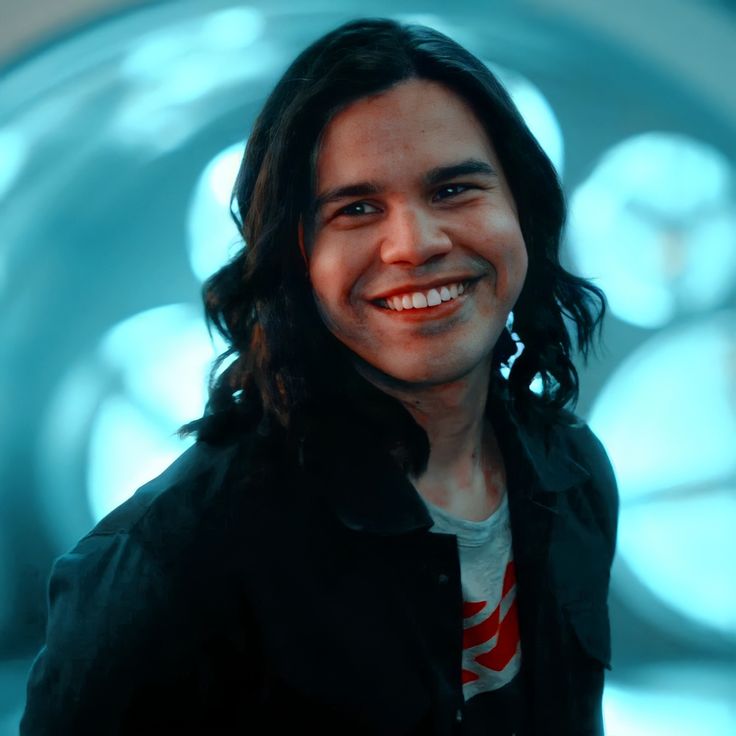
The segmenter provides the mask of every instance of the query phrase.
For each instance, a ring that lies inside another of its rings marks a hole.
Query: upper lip
[[[458,283],[475,280],[477,277],[473,275],[463,274],[438,277],[424,281],[403,284],[390,289],[374,296],[369,299],[375,301],[388,298],[395,295],[426,291],[432,288],[436,288],[453,283]]]

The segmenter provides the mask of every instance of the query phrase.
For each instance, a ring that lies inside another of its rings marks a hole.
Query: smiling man
[[[292,63],[268,98],[250,137],[234,191],[245,247],[204,286],[207,315],[231,345],[215,368],[206,415],[181,430],[197,433],[197,442],[160,476],[139,490],[56,562],[50,579],[48,637],[31,670],[21,734],[267,733],[564,735],[601,734],[604,669],[611,666],[607,592],[617,530],[618,494],[610,462],[599,440],[572,411],[579,383],[563,313],[571,319],[584,358],[605,312],[602,292],[561,268],[558,257],[565,205],[554,170],[501,86],[477,58],[435,30],[378,19],[349,22],[315,42]],[[507,328],[511,312],[522,353]]]
[[[527,254],[514,200],[491,141],[470,106],[447,86],[423,79],[409,79],[383,93],[358,100],[334,117],[324,131],[317,161],[317,217],[312,252],[307,256],[301,243],[320,315],[330,331],[361,360],[355,362],[361,373],[384,392],[398,399],[430,437],[429,467],[414,483],[425,497],[454,514],[473,520],[485,519],[500,503],[503,489],[499,480],[491,481],[488,472],[503,476],[503,461],[493,437],[493,427],[483,418],[494,348],[522,288],[527,268]]]

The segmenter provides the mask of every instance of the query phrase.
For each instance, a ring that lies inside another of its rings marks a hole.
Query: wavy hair
[[[204,283],[203,296],[208,328],[216,327],[230,346],[215,362],[210,375],[209,400],[203,417],[180,428],[182,436],[194,432],[203,440],[256,422],[286,430],[291,435],[305,432],[304,417],[335,411],[375,429],[404,469],[419,474],[427,466],[428,438],[402,405],[359,376],[351,363],[349,351],[326,328],[317,311],[306,266],[298,247],[298,224],[303,221],[307,252],[313,239],[316,163],[321,134],[334,115],[353,102],[415,77],[444,84],[470,104],[493,143],[514,197],[528,254],[528,274],[514,310],[513,331],[524,346],[520,356],[506,328],[494,348],[490,391],[504,391],[522,417],[539,420],[544,427],[570,420],[565,408],[577,402],[579,386],[566,319],[575,327],[577,347],[586,363],[596,328],[600,330],[605,312],[605,296],[599,288],[565,270],[559,263],[560,238],[565,218],[565,203],[556,172],[506,92],[485,64],[453,40],[431,28],[372,18],[351,21],[326,34],[303,51],[287,69],[267,99],[251,133],[233,191],[237,223],[245,243],[235,257]],[[536,376],[542,379],[541,393],[529,388]],[[511,363],[506,378],[500,368]]]

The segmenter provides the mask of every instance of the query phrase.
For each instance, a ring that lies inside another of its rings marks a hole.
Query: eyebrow
[[[443,182],[460,176],[475,175],[483,175],[494,178],[498,175],[495,170],[489,163],[478,159],[471,158],[460,162],[448,165],[432,168],[423,175],[424,186],[431,187]],[[345,198],[366,196],[380,193],[384,188],[380,183],[373,181],[366,181],[353,183],[329,189],[318,195],[314,203],[314,211],[319,212],[325,205]]]

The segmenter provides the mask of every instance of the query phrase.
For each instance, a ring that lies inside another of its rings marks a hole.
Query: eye
[[[440,199],[446,199],[461,194],[470,189],[476,188],[472,185],[456,183],[443,186],[437,192],[436,197]],[[450,193],[446,196],[438,196],[442,193]]]
[[[366,202],[355,202],[340,209],[336,212],[336,216],[344,215],[350,217],[352,217],[373,214],[378,211],[378,209],[372,205]],[[366,208],[372,208],[375,212],[370,211],[366,211]]]

